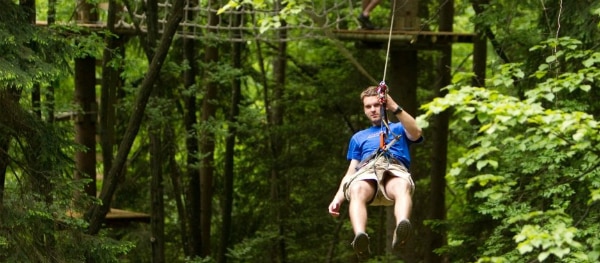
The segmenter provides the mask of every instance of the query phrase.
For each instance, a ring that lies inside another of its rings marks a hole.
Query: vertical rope
[[[393,0],[393,4],[391,20],[389,32],[388,36],[388,40],[387,47],[385,65],[384,63],[383,81],[385,81],[387,72],[387,68],[389,59],[390,48],[391,44],[391,39],[394,22],[394,19],[396,11],[396,2],[400,0]]]

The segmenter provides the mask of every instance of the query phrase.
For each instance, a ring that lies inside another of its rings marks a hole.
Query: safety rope
[[[387,112],[386,111],[387,96],[388,88],[385,82],[387,72],[387,68],[389,60],[390,49],[391,45],[391,40],[396,10],[396,2],[399,0],[393,0],[393,3],[391,19],[388,36],[388,40],[386,54],[386,58],[384,66],[383,79],[379,84],[377,90],[379,101],[381,105],[381,120],[380,145],[379,151],[387,151],[385,142],[388,134],[391,130],[388,124]],[[397,136],[391,132],[395,139]]]
[[[387,69],[389,58],[390,49],[391,45],[391,39],[394,22],[394,19],[396,11],[396,2],[400,0],[393,0],[393,6],[389,31],[388,38],[387,49],[386,54],[386,58],[384,66],[383,81],[385,81],[386,77]]]
[[[377,89],[379,101],[381,105],[381,114],[382,122],[380,136],[380,148],[381,150],[385,149],[385,141],[387,134],[391,131],[388,124],[388,120],[386,111],[387,93],[388,88],[385,82],[387,72],[387,68],[389,60],[390,49],[391,45],[391,40],[396,10],[396,2],[397,0],[393,0],[393,6],[388,36],[388,40],[386,54],[386,58],[384,66],[383,79],[379,84],[378,89]]]

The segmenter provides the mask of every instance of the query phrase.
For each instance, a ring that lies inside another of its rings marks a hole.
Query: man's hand
[[[388,94],[386,98],[387,101],[386,106],[386,110],[390,111],[394,111],[398,106],[398,104],[393,100],[389,94]]]
[[[340,215],[339,211],[341,207],[341,204],[338,200],[334,199],[329,206],[329,211],[330,215],[334,217],[335,218],[339,216]]]

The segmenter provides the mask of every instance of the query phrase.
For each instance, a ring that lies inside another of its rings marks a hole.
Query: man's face
[[[363,98],[363,106],[364,112],[369,119],[373,124],[378,125],[381,121],[381,116],[380,111],[381,105],[379,101],[377,96],[367,96]]]

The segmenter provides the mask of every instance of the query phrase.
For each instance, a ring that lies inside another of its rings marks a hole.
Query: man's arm
[[[356,172],[356,168],[360,161],[356,160],[351,160],[347,171],[341,182],[337,192],[336,193],[332,201],[329,206],[329,213],[334,217],[340,216],[339,215],[339,211],[341,207],[341,204],[345,201],[344,188],[345,184],[350,180],[352,175]]]
[[[416,141],[420,138],[422,134],[422,130],[417,124],[416,120],[410,114],[403,110],[401,110],[394,114],[399,120],[402,124],[406,132],[408,139],[412,141]],[[387,98],[386,109],[392,112],[396,111],[400,107],[388,94]]]

